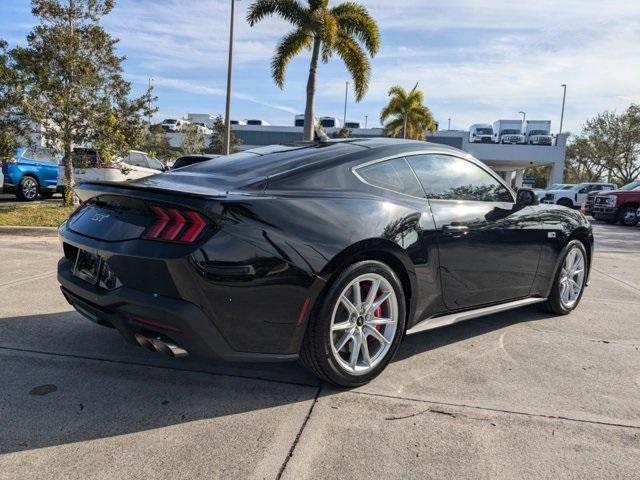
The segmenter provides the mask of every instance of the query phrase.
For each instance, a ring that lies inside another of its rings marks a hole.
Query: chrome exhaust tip
[[[135,333],[135,339],[139,346],[140,346],[152,352],[156,352],[157,350],[153,344],[152,345],[151,339],[143,335]]]
[[[166,342],[157,338],[151,338],[138,333],[134,335],[137,342],[141,347],[153,352],[158,352],[173,357],[183,357],[188,356],[188,352],[186,350],[171,342]]]

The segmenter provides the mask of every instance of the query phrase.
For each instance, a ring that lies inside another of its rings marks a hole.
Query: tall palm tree
[[[271,61],[273,79],[280,88],[284,88],[286,68],[292,59],[305,50],[311,50],[311,60],[308,77],[304,129],[304,140],[311,141],[314,137],[316,81],[318,63],[320,59],[326,64],[335,53],[343,60],[353,80],[356,101],[361,101],[368,89],[371,69],[368,56],[374,57],[379,50],[380,38],[378,26],[365,7],[351,1],[329,8],[329,0],[308,0],[304,6],[299,0],[257,0],[249,7],[247,20],[252,27],[267,16],[278,15],[293,25],[294,29],[282,38]]]
[[[424,93],[417,89],[417,84],[409,93],[401,86],[397,85],[392,87],[389,92],[390,101],[383,109],[381,113],[380,120],[389,136],[423,140],[427,131],[435,132],[437,128],[436,123],[429,108],[424,105]]]

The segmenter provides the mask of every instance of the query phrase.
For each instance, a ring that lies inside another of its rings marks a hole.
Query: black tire
[[[640,220],[638,217],[637,212],[638,208],[636,207],[629,206],[621,209],[618,217],[621,225],[628,226],[636,226]]]
[[[547,301],[544,305],[546,310],[551,313],[558,315],[567,315],[576,308],[579,304],[583,294],[587,277],[587,272],[589,259],[586,252],[584,245],[580,240],[572,240],[566,247],[560,264],[558,268],[550,294]],[[569,307],[565,305],[561,299],[561,281],[563,266],[566,259],[569,254],[573,249],[578,249],[582,253],[584,260],[584,273],[580,292],[575,304]]]
[[[569,208],[573,209],[573,203],[568,199],[566,198],[562,198],[557,201],[557,205],[560,205]]]
[[[24,176],[20,181],[17,188],[16,193],[17,198],[22,201],[33,201],[37,199],[40,191],[39,185],[37,179],[31,176]]]
[[[406,319],[406,307],[403,289],[400,281],[392,269],[384,263],[377,261],[361,261],[350,266],[337,276],[313,311],[307,329],[300,354],[301,363],[314,374],[324,381],[343,387],[355,387],[364,385],[381,373],[393,357],[397,350],[404,334]],[[345,288],[355,279],[361,275],[371,273],[380,275],[389,282],[396,296],[398,308],[398,313],[395,333],[391,341],[389,349],[381,360],[365,374],[353,374],[341,366],[332,353],[331,325],[334,308]]]

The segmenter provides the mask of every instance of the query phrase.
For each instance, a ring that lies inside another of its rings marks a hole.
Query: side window
[[[150,157],[146,160],[148,160],[149,167],[156,170],[160,170],[160,171],[164,169],[164,165],[158,160]]]
[[[37,149],[36,152],[36,159],[41,162],[57,163],[57,160],[54,154],[55,153],[50,150],[46,149]]]
[[[454,156],[432,154],[434,155],[419,155],[406,158],[415,172],[429,199],[453,200],[484,201],[491,202],[514,202],[511,192],[487,172],[471,162]]]
[[[377,163],[359,168],[355,172],[367,183],[382,188],[417,197],[424,198],[424,193],[415,176],[407,164],[405,158],[399,158]]]
[[[139,153],[133,152],[132,154],[131,152],[126,163],[133,166],[137,166],[141,167],[148,168],[148,164],[145,156],[144,155]]]
[[[36,160],[37,158],[37,152],[35,148],[31,147],[25,150],[22,156],[24,158],[30,160]]]

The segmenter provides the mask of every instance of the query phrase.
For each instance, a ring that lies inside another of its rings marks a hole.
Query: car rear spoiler
[[[125,182],[94,181],[92,182],[83,182],[75,185],[74,190],[82,202],[100,195],[114,195],[129,196],[141,198],[158,198],[158,196],[167,197],[167,200],[175,200],[177,195],[181,197],[201,199],[219,199],[227,197],[229,192],[226,192],[209,187],[206,188],[195,185],[188,186],[189,190],[185,190],[186,185],[178,183],[173,184],[164,181],[161,186],[155,186],[147,184],[140,184]]]

